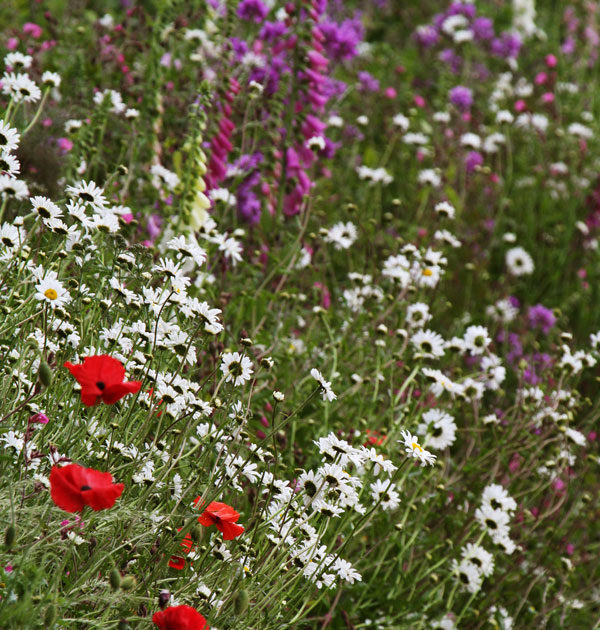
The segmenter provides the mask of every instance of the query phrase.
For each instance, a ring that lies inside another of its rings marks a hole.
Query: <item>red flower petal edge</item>
[[[51,498],[58,507],[69,512],[77,512],[82,510],[86,504],[96,511],[113,507],[117,498],[121,496],[125,486],[121,483],[113,483],[112,474],[85,467],[75,464],[70,464],[62,467],[56,465],[52,467],[49,478]]]

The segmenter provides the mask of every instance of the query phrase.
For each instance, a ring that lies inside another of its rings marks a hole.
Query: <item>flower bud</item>
[[[47,362],[43,360],[40,363],[38,371],[38,378],[41,384],[45,387],[49,387],[52,382],[52,371]]]
[[[122,590],[127,591],[129,591],[136,587],[137,582],[134,576],[129,575],[122,578],[121,582],[121,586]]]
[[[233,606],[235,615],[240,615],[244,613],[248,607],[249,603],[249,597],[248,593],[244,588],[235,594],[233,600]]]
[[[117,591],[121,585],[121,576],[119,572],[116,568],[113,568],[110,573],[109,579],[110,585],[113,591]]]
[[[7,528],[5,532],[4,543],[5,543],[5,547],[8,551],[12,546],[16,537],[16,529],[14,525],[10,524]]]

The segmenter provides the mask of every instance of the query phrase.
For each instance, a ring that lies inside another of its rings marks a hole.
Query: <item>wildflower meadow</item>
[[[600,1],[586,0],[3,0],[0,11],[0,629],[319,630],[600,629],[600,462],[598,424],[600,410]]]

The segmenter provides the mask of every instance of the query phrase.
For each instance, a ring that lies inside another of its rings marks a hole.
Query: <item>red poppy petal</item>
[[[83,389],[82,387],[81,394],[81,400],[84,405],[90,407],[96,405],[99,401],[99,394],[94,392],[98,391],[97,388],[89,388]]]
[[[232,540],[237,537],[241,535],[244,531],[244,527],[240,525],[233,523],[225,521],[221,521],[220,523],[217,523],[217,528],[222,532],[224,540]]]
[[[239,518],[240,514],[233,509],[232,507],[225,504],[218,504],[221,506],[218,510],[212,510],[213,516],[220,519],[232,522],[236,522]]]
[[[132,381],[130,382],[126,382],[118,383],[108,386],[101,392],[102,400],[107,404],[113,404],[125,396],[130,393],[137,393],[141,387],[141,381]]]
[[[86,504],[96,511],[113,507],[118,497],[120,497],[124,489],[124,484],[120,483],[105,486],[93,487],[89,490],[83,491],[81,493]]]
[[[51,497],[54,503],[60,508],[69,512],[77,512],[82,510],[85,504],[80,489],[73,478],[78,472],[72,467],[82,468],[75,464],[72,464],[64,467],[53,466],[49,475]]]
[[[153,623],[161,630],[209,630],[206,620],[200,613],[190,606],[181,605],[169,607],[162,611],[157,611],[152,618]]]
[[[185,566],[186,562],[184,558],[177,556],[171,556],[171,557],[168,563],[168,566],[172,568],[177,570],[181,570],[185,568]]]
[[[202,525],[208,527],[214,524],[215,520],[209,513],[205,512],[200,516],[198,518],[198,522]]]

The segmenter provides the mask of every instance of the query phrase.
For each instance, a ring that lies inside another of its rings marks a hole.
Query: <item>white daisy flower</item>
[[[322,374],[316,368],[312,368],[310,373],[312,377],[317,380],[321,388],[321,393],[324,400],[331,402],[337,398],[336,394],[332,391],[330,382],[326,381]]]
[[[11,73],[6,73],[1,77],[2,89],[3,93],[11,97],[16,102],[37,102],[41,97],[41,91],[34,81],[26,74],[21,73],[17,74]]]
[[[20,172],[20,163],[18,159],[9,153],[0,151],[0,173],[7,175],[12,178],[15,178]]]
[[[423,414],[422,418],[423,422],[417,427],[417,434],[425,436],[424,444],[429,447],[439,450],[443,450],[452,445],[456,438],[456,425],[451,415],[439,409],[431,409]]]
[[[88,182],[82,180],[74,186],[68,185],[65,190],[67,194],[84,204],[89,204],[96,209],[101,210],[107,205],[107,201],[104,195],[104,190],[100,187],[92,180]]]
[[[489,577],[493,574],[494,568],[494,562],[493,555],[477,544],[467,543],[465,547],[463,547],[461,554],[463,559],[472,563],[485,577]]]
[[[20,139],[20,135],[17,130],[4,121],[0,121],[0,152],[10,152],[17,149]]]
[[[33,60],[32,56],[26,55],[20,52],[16,51],[7,54],[4,58],[4,62],[6,67],[15,70],[21,70],[30,68]]]
[[[428,329],[417,331],[411,338],[410,340],[416,350],[422,357],[429,358],[437,358],[444,355],[444,339],[437,333]]]
[[[403,443],[405,448],[405,452],[414,458],[418,459],[423,463],[433,465],[436,459],[436,456],[424,449],[418,442],[418,438],[407,431],[403,430],[401,432],[403,439]]]
[[[452,567],[453,572],[467,591],[473,594],[478,592],[481,588],[483,577],[477,567],[467,560],[463,560],[459,563],[455,560],[453,560]]]
[[[491,342],[491,338],[486,327],[474,325],[468,327],[464,335],[465,348],[470,352],[471,355],[479,355],[483,354],[487,347]]]
[[[71,297],[60,281],[58,281],[56,273],[49,271],[46,275],[36,286],[36,291],[35,298],[47,304],[53,308],[62,307],[71,301]]]
[[[350,222],[345,223],[339,222],[330,228],[325,239],[328,243],[333,243],[336,250],[347,249],[357,240],[357,230],[354,224]]]
[[[41,196],[36,196],[29,199],[33,209],[42,219],[59,218],[62,216],[62,210],[48,198]]]
[[[60,75],[54,72],[46,71],[42,75],[42,81],[43,85],[52,87],[57,88],[61,85],[61,79]]]
[[[233,381],[234,386],[241,385],[248,381],[253,373],[252,363],[247,356],[243,356],[238,352],[232,353],[225,353],[221,356],[222,361],[220,369],[226,377],[224,382],[229,382]]]
[[[534,270],[534,265],[533,260],[526,250],[521,247],[514,247],[507,251],[505,259],[508,270],[510,274],[515,276],[530,275]]]

